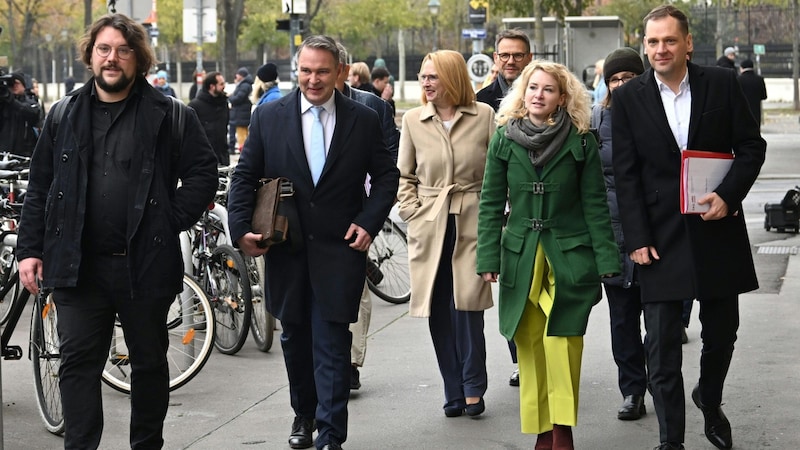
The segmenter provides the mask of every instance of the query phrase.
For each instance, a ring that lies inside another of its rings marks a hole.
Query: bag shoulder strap
[[[66,112],[68,106],[75,100],[75,96],[65,96],[56,104],[53,110],[52,115],[52,124],[57,127]]]
[[[177,165],[180,158],[181,151],[182,139],[185,129],[185,113],[186,106],[177,98],[169,96],[172,106],[172,124],[171,129],[172,151],[172,160],[173,166]]]
[[[52,141],[55,144],[58,132],[58,126],[64,116],[68,111],[68,107],[75,101],[76,97],[75,95],[67,95],[57,102],[52,108],[50,113],[52,116],[50,128]]]
[[[172,138],[174,142],[179,143],[181,142],[182,137],[185,127],[185,109],[186,107],[181,101],[174,97],[169,97],[172,102],[172,117],[173,121],[172,126]]]

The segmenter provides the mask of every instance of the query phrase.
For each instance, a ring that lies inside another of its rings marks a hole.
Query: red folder
[[[701,205],[697,203],[702,197],[711,192],[719,186],[731,167],[734,158],[733,154],[706,151],[684,150],[681,155],[681,171],[680,206],[682,214],[701,214],[707,212],[711,206],[707,204]]]

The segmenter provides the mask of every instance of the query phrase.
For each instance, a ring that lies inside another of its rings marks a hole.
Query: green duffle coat
[[[505,126],[496,131],[489,147],[479,208],[477,262],[477,273],[499,273],[499,309],[500,331],[508,339],[513,339],[527,302],[532,281],[534,258],[540,243],[555,275],[555,296],[547,331],[549,336],[579,336],[585,334],[590,310],[600,299],[601,275],[620,273],[619,256],[612,229],[596,139],[591,133],[579,135],[574,125],[561,150],[537,173],[530,160],[526,149],[505,137]],[[503,227],[503,212],[507,199],[511,209],[507,224]]]

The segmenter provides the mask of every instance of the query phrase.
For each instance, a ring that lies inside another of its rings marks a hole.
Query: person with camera
[[[22,72],[15,72],[7,75],[0,77],[0,114],[3,118],[0,122],[0,152],[8,152],[19,155],[30,157],[36,144],[38,137],[35,129],[43,115],[42,107],[37,98],[27,93],[26,89],[25,76]]]

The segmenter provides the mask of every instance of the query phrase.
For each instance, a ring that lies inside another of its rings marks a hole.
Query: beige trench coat
[[[411,284],[410,315],[414,317],[429,317],[434,283],[441,256],[448,215],[455,215],[456,241],[452,259],[455,306],[458,311],[481,311],[493,306],[490,284],[483,281],[476,271],[477,226],[478,208],[488,146],[495,129],[493,108],[482,103],[458,107],[449,133],[444,127],[432,104],[428,104],[412,109],[403,115],[398,161],[400,180],[398,193],[400,217],[408,223],[409,261]]]

